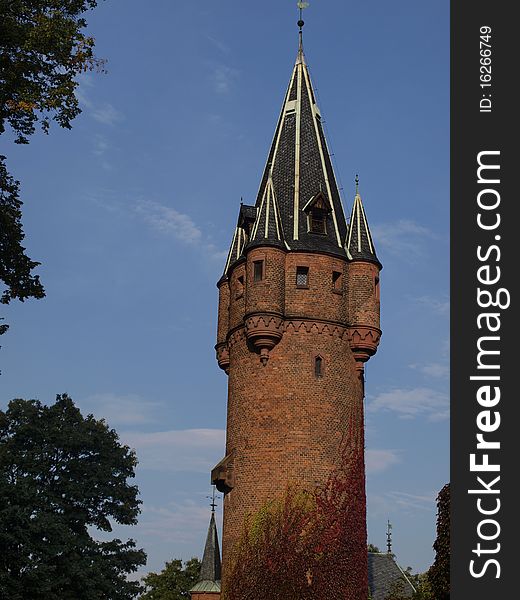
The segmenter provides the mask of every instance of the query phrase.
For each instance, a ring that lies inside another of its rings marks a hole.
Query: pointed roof
[[[256,245],[266,245],[285,246],[283,229],[280,217],[280,214],[273,186],[272,178],[269,178],[265,187],[263,196],[257,211],[257,215],[249,239],[248,247]]]
[[[220,591],[221,569],[221,562],[219,544],[214,511],[212,511],[206,541],[201,567],[200,577],[198,583],[189,592]]]
[[[279,240],[283,239],[290,250],[322,251],[345,256],[343,242],[348,231],[336,180],[321,121],[321,114],[317,104],[300,38],[300,42],[296,60],[284,100],[258,193],[256,205],[260,209],[269,193],[276,198],[275,203],[278,209],[283,236]],[[309,216],[303,209],[320,191],[325,196],[330,209],[325,214],[325,231],[317,234],[310,231]],[[263,218],[260,211],[256,220]],[[263,229],[260,222],[257,229]]]
[[[356,177],[356,192],[348,229],[345,246],[348,258],[354,261],[367,261],[376,263],[381,269],[381,263],[377,257],[361,197],[358,190],[358,180]]]
[[[399,592],[400,596],[404,598],[411,598],[416,590],[405,574],[396,562],[393,555],[388,553],[378,553],[368,552],[368,580],[370,593],[372,600],[385,600],[393,592]]]

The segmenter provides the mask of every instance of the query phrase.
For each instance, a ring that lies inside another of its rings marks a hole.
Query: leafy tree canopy
[[[182,600],[190,598],[189,590],[193,587],[198,580],[201,567],[200,561],[196,558],[193,558],[183,564],[181,560],[175,559],[165,564],[165,568],[158,574],[153,572],[144,577],[143,580],[147,591],[140,598],[140,600]]]
[[[127,581],[127,575],[145,563],[146,557],[142,550],[137,549],[133,540],[97,541],[93,536],[98,531],[111,532],[112,522],[131,525],[136,523],[140,504],[137,486],[128,484],[127,480],[133,477],[137,461],[134,451],[120,444],[117,433],[104,422],[88,415],[85,419],[67,394],[57,396],[55,404],[46,407],[36,400],[12,400],[5,412],[0,411],[0,600],[131,600],[141,588],[140,583]]]
[[[61,126],[70,129],[72,120],[81,112],[75,93],[78,75],[88,70],[104,70],[104,61],[94,56],[94,39],[83,32],[86,24],[83,14],[97,5],[96,0],[0,0],[0,135],[11,129],[17,143],[27,144],[38,123],[47,133],[52,119]],[[22,202],[19,196],[19,184],[8,172],[4,156],[0,156],[0,283],[4,289],[0,289],[0,302],[6,304],[16,298],[22,301],[29,297],[42,298],[45,294],[38,277],[31,272],[39,263],[28,258],[22,245],[24,237],[22,225]],[[0,326],[0,335],[6,331],[7,324]]]

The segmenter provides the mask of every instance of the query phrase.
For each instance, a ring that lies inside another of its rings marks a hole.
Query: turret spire
[[[221,561],[219,544],[215,518],[215,490],[213,493],[211,507],[211,516],[201,566],[201,570],[198,583],[190,590],[192,598],[196,598],[198,594],[213,592],[220,592],[221,588]]]
[[[348,258],[352,260],[362,260],[376,263],[381,269],[381,265],[376,253],[362,201],[359,191],[359,176],[356,174],[355,185],[355,196],[345,246]]]

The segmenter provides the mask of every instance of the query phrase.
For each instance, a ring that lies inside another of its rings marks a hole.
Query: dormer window
[[[325,235],[326,233],[326,212],[316,209],[311,211],[309,218],[310,218],[310,232]]]
[[[314,195],[302,209],[307,213],[308,225],[308,232],[321,235],[326,235],[327,231],[326,226],[327,214],[332,211],[330,204],[324,193],[321,191]]]

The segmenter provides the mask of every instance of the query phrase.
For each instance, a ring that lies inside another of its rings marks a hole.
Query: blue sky
[[[28,253],[43,264],[39,270],[47,292],[45,300],[12,304],[1,311],[12,328],[1,338],[0,406],[16,396],[52,402],[57,393],[68,392],[83,410],[104,418],[140,456],[137,478],[144,504],[139,526],[117,533],[133,537],[149,552],[147,570],[160,570],[165,560],[201,554],[209,517],[209,469],[223,457],[227,383],[214,358],[217,304],[216,280],[221,276],[240,201],[253,203],[297,49],[296,0],[241,1],[105,1],[88,17],[89,31],[97,39],[97,55],[108,58],[108,75],[85,74],[79,89],[83,112],[70,132],[54,128],[49,136],[37,134],[25,148],[0,140],[12,173],[22,181]],[[362,3],[316,0],[305,13],[304,45],[346,209],[350,213],[356,173],[378,254],[384,266],[381,278],[383,338],[377,355],[368,363],[366,388],[368,528],[369,541],[384,548],[387,518],[393,523],[394,550],[401,565],[422,571],[432,563],[437,491],[449,480],[449,3],[371,0]]]

